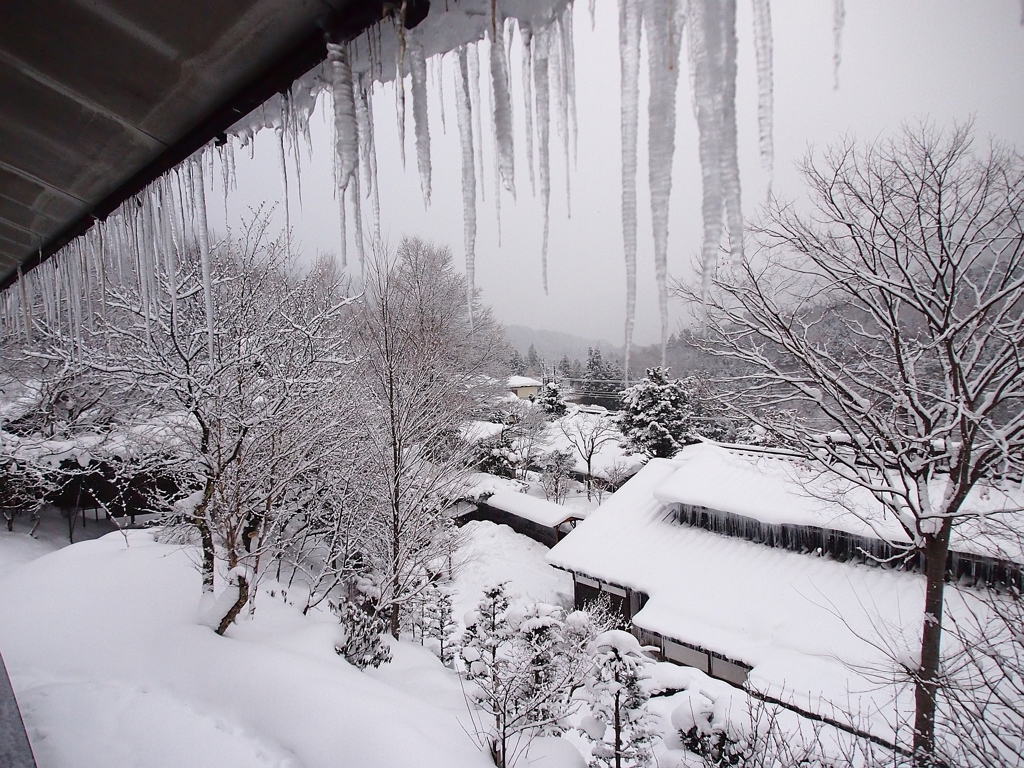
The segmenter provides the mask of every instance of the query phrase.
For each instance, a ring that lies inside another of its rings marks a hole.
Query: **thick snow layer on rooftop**
[[[460,429],[460,433],[463,439],[471,443],[476,443],[500,436],[505,428],[504,425],[486,421],[476,420],[468,423]]]
[[[672,522],[670,510],[655,496],[683,465],[682,461],[654,459],[556,546],[547,557],[553,565],[647,593],[651,598],[633,620],[639,626],[752,665],[750,680],[756,688],[820,712],[829,701],[855,711],[878,711],[879,728],[892,721],[893,688],[878,685],[868,670],[888,670],[893,666],[884,648],[905,655],[918,644],[923,607],[924,581],[921,575],[847,563],[772,548]],[[955,617],[965,598],[950,586],[947,610]]]
[[[190,549],[155,543],[149,533],[129,532],[71,546],[15,569],[0,580],[0,643],[40,766],[65,765],[111,768],[216,765],[250,767],[423,766],[427,768],[483,767],[491,763],[459,725],[466,704],[455,694],[430,702],[415,691],[357,671],[333,651],[342,630],[332,616],[302,616],[300,608],[280,602],[261,603],[254,617],[220,637],[197,621],[200,581]],[[425,654],[399,661],[423,675],[445,673],[439,662]]]
[[[542,387],[542,382],[529,377],[516,375],[508,378],[508,387],[513,389],[527,387]]]
[[[789,459],[769,454],[745,453],[710,443],[702,443],[685,447],[675,458],[679,467],[654,489],[653,496],[663,503],[686,503],[752,518],[765,523],[816,526],[894,542],[908,542],[908,538],[897,522],[868,491],[832,473]],[[956,528],[952,541],[952,549],[1024,562],[1018,540],[1000,535],[1004,513],[991,519],[972,521]],[[963,511],[985,513],[1019,511],[1024,505],[1024,494],[1020,490],[977,486],[964,504]],[[940,499],[944,490],[940,479],[930,488],[931,498]],[[1017,514],[1012,516],[1023,524],[1024,518]]]
[[[555,527],[571,518],[581,518],[585,515],[579,509],[570,509],[562,505],[543,499],[525,494],[508,491],[502,491],[491,496],[486,503],[493,507],[547,527]]]

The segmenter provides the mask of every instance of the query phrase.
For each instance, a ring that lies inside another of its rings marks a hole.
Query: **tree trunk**
[[[247,603],[249,595],[249,585],[247,580],[243,575],[238,575],[238,597],[227,613],[222,619],[216,631],[218,635],[224,635],[227,629],[233,622],[241,610]]]
[[[193,512],[189,520],[196,527],[200,534],[203,559],[202,567],[203,592],[212,592],[214,588],[215,552],[213,537],[206,514],[214,489],[214,481],[212,477],[208,477],[205,484],[203,500]]]
[[[938,765],[938,760],[935,753],[935,726],[941,659],[941,641],[944,598],[945,575],[951,530],[951,523],[946,519],[937,535],[928,537],[925,544],[925,559],[926,593],[920,657],[920,664],[915,677],[914,765],[923,768]]]

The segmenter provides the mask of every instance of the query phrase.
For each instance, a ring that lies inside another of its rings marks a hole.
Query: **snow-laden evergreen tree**
[[[623,410],[619,420],[619,427],[624,437],[623,447],[653,458],[670,458],[692,439],[687,439],[691,431],[693,411],[683,382],[669,377],[668,369],[660,367],[647,368],[645,378],[623,392],[621,396]]]
[[[584,698],[592,713],[581,721],[581,733],[593,743],[591,766],[602,768],[647,768],[653,758],[652,745],[657,733],[656,716],[646,709],[649,696],[640,683],[647,678],[644,668],[649,663],[635,637],[623,630],[610,630],[598,636],[591,645],[593,666],[585,681]]]
[[[351,664],[362,670],[368,667],[376,668],[392,659],[390,649],[382,637],[389,627],[380,615],[375,613],[371,604],[367,600],[344,600],[336,609],[342,626],[345,631],[345,638],[335,646],[336,652],[341,655]]]
[[[555,382],[547,382],[533,399],[534,401],[545,413],[555,417],[559,417],[565,414],[567,409],[566,403],[562,395],[560,385]]]
[[[557,736],[565,731],[568,717],[576,703],[572,694],[582,686],[592,660],[582,647],[594,636],[585,634],[592,624],[577,613],[570,624],[559,607],[540,603],[510,606],[502,584],[486,590],[475,611],[468,616],[460,655],[468,684],[466,693],[475,716],[475,735],[500,768],[511,768],[535,736]]]
[[[451,593],[435,580],[431,580],[424,592],[424,603],[422,632],[423,636],[436,642],[436,650],[431,646],[443,664],[449,666],[453,663],[455,646],[454,635],[457,625],[453,618]]]

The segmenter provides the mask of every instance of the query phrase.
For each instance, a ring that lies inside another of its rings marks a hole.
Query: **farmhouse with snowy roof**
[[[880,626],[909,636],[920,630],[925,582],[913,557],[895,559],[881,568],[876,563],[900,554],[897,544],[907,538],[869,494],[779,453],[706,443],[686,447],[673,459],[654,459],[550,551],[548,562],[573,574],[576,605],[580,607],[604,595],[628,621],[640,641],[654,647],[662,658],[698,668],[713,676],[739,685],[749,679],[757,690],[789,701],[806,696],[802,706],[817,709],[822,700],[839,701],[850,695],[851,669],[880,668],[888,663],[877,641]],[[1001,535],[1008,521],[1020,529],[1023,495],[1018,484],[1008,490],[994,487],[977,488],[966,504],[980,513],[999,513],[959,525],[954,534],[948,566],[950,577],[968,585],[980,580],[1021,585],[1024,560],[1019,539]]]
[[[508,378],[508,387],[511,392],[521,399],[528,399],[537,395],[543,385],[542,382],[527,376],[514,375]]]
[[[578,521],[585,518],[586,512],[512,490],[498,491],[485,499],[477,502],[473,511],[460,515],[459,524],[473,520],[488,520],[497,524],[507,525],[518,533],[529,537],[551,548],[573,529]]]

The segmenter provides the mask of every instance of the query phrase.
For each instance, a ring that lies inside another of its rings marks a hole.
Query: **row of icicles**
[[[286,237],[290,239],[288,154],[298,171],[301,166],[300,143],[310,143],[309,120],[321,92],[330,91],[333,109],[335,176],[339,198],[342,264],[346,266],[349,220],[360,265],[364,262],[366,245],[380,243],[381,214],[374,135],[373,88],[385,78],[386,35],[396,39],[393,67],[401,155],[405,161],[406,91],[411,95],[416,162],[425,205],[431,198],[431,160],[428,121],[429,79],[435,80],[443,123],[445,54],[428,58],[417,32],[382,23],[349,43],[329,43],[327,61],[236,125],[227,144],[205,148],[29,274],[21,276],[0,302],[4,332],[31,338],[33,320],[73,329],[88,321],[103,293],[89,287],[114,269],[118,280],[137,279],[144,302],[154,300],[153,264],[172,271],[174,260],[184,257],[187,241],[196,244],[209,274],[209,239],[204,178],[214,176],[215,154],[219,160],[225,204],[234,176],[233,146],[250,143],[254,132],[268,126],[276,131],[285,205]],[[705,290],[709,287],[725,231],[734,264],[742,260],[742,216],[736,129],[736,0],[618,0],[621,114],[622,218],[627,294],[625,334],[627,372],[636,310],[637,224],[637,168],[641,43],[646,36],[649,68],[648,147],[651,212],[663,358],[669,333],[667,276],[668,224],[675,144],[677,89],[684,38],[687,45],[693,105],[698,124],[703,193],[702,265]],[[490,88],[485,88],[494,160],[493,179],[499,243],[501,190],[516,197],[511,60],[515,32],[520,42],[527,167],[532,193],[540,192],[543,213],[542,280],[546,293],[550,195],[550,126],[552,111],[565,158],[567,214],[571,216],[570,160],[575,160],[577,135],[571,1],[542,24],[502,17],[495,3],[485,33],[487,47],[472,41],[451,51],[460,150],[466,272],[471,297],[475,288],[476,198],[485,199],[480,59],[486,63]],[[761,160],[770,174],[772,166],[772,44],[770,0],[752,0]],[[843,0],[834,0],[835,69],[839,67],[844,11]],[[364,236],[363,203],[369,202],[373,234]],[[212,344],[213,306],[207,306]],[[590,0],[591,25],[594,19],[594,0]]]

